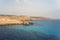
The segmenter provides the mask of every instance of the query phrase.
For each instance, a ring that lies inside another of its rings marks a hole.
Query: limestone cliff
[[[49,20],[47,19],[51,20],[49,18],[37,17],[24,16],[20,16],[8,15],[0,15],[0,25],[4,25],[11,24],[26,24],[24,25],[32,23],[28,21],[30,20]]]

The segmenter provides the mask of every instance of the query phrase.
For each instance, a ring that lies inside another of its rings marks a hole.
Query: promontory
[[[21,16],[9,15],[0,15],[0,25],[11,25],[15,24],[13,25],[17,24],[21,25],[19,24],[28,25],[32,23],[28,21],[31,20],[52,20],[50,18],[38,17],[25,16]]]

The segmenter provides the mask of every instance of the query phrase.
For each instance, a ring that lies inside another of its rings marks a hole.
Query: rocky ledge
[[[0,15],[0,25],[16,25],[14,24],[21,25],[19,24],[27,25],[34,24],[28,21],[31,20],[39,20],[44,19],[42,20],[47,19],[49,18],[41,18],[35,17],[25,16],[21,16],[9,15]]]

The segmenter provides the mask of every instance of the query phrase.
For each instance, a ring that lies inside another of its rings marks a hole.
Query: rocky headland
[[[21,16],[9,15],[0,15],[0,25],[13,25],[17,24],[18,25],[22,24],[23,25],[27,25],[32,24],[32,23],[28,21],[31,20],[52,20],[50,18],[38,17],[25,16]]]

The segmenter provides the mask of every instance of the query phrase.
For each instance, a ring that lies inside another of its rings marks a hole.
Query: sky
[[[60,19],[60,0],[0,0],[0,14],[4,14],[15,15],[22,15],[33,16],[37,16],[51,18]]]

